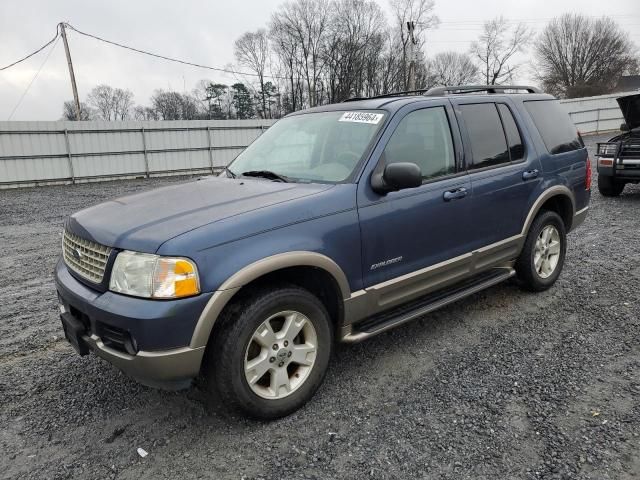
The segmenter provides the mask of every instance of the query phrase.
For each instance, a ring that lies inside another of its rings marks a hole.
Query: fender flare
[[[524,223],[521,235],[526,238],[530,227],[533,221],[545,202],[553,197],[560,196],[566,197],[571,201],[572,209],[571,218],[573,219],[576,213],[576,206],[573,192],[567,187],[563,185],[555,185],[543,191],[535,201],[529,211]],[[567,226],[567,232],[571,229],[570,225]]]
[[[196,348],[206,346],[216,321],[220,314],[231,299],[242,287],[266,274],[289,267],[315,267],[323,270],[332,276],[339,288],[343,300],[348,299],[351,295],[350,287],[346,276],[343,271],[331,258],[315,252],[303,251],[296,251],[278,254],[264,258],[246,266],[227,279],[214,293],[208,302],[200,316],[191,339],[190,348]]]

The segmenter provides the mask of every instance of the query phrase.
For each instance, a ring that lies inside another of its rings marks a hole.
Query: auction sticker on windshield
[[[378,124],[381,119],[383,118],[384,114],[380,113],[376,113],[362,112],[353,111],[351,112],[346,112],[340,117],[339,122],[352,122],[372,124]]]

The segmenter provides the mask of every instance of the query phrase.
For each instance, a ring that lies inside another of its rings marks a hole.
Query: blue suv
[[[537,292],[551,287],[560,274],[565,258],[566,234],[585,221],[590,197],[591,167],[583,141],[558,101],[530,87],[469,86],[440,88],[360,99],[296,112],[277,122],[232,162],[219,176],[178,184],[105,202],[72,215],[66,222],[63,237],[63,254],[54,271],[65,337],[82,356],[92,351],[144,384],[172,388],[186,387],[197,377],[211,402],[254,417],[269,419],[287,415],[307,402],[324,379],[334,341],[358,342],[512,277],[524,288]]]

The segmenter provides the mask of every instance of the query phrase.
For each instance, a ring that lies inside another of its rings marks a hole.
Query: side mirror
[[[622,123],[620,126],[620,130],[623,132],[629,132],[630,130],[629,125],[628,127],[627,123]]]
[[[386,165],[382,173],[374,173],[371,180],[372,187],[375,192],[383,195],[389,192],[409,188],[414,188],[422,185],[422,174],[419,166],[413,163],[403,162],[399,163],[394,163]]]

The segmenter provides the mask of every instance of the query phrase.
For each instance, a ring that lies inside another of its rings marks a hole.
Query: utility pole
[[[64,45],[69,71],[71,83],[74,99],[76,114],[76,120],[81,120],[81,110],[80,105],[72,62],[68,43],[66,33],[65,26],[65,22],[60,22],[61,29],[61,33]]]
[[[416,89],[416,53],[415,49],[416,43],[414,35],[415,26],[415,22],[411,21],[407,22],[408,35],[409,39],[408,43],[409,49],[409,57],[408,86],[408,90],[412,91]]]

